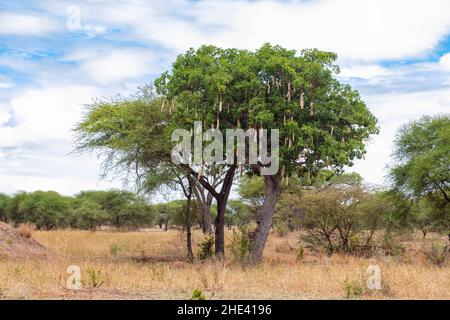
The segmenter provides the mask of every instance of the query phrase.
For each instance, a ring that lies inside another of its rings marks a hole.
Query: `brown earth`
[[[18,229],[14,228],[8,224],[0,222],[0,259],[46,259],[52,257],[52,252],[48,249],[29,236],[21,234]]]

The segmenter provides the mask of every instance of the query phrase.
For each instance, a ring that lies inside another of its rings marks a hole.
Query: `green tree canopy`
[[[413,216],[412,220],[416,220],[418,226],[425,232],[427,226],[448,236],[450,241],[450,115],[440,115],[433,117],[425,116],[418,120],[410,122],[400,129],[395,140],[394,163],[390,170],[390,176],[394,191],[415,202],[411,212]]]
[[[413,198],[418,198],[430,195],[434,195],[438,197],[442,203],[450,203],[450,116],[446,115],[432,117],[426,116],[416,121],[411,122],[401,128],[398,133],[395,142],[394,158],[395,162],[391,170],[390,174],[394,187]]]
[[[150,225],[153,220],[155,213],[153,208],[147,204],[145,200],[133,193],[128,191],[118,190],[111,190],[107,191],[83,191],[76,195],[75,200],[75,206],[77,209],[83,206],[84,202],[94,203],[100,206],[100,209],[106,214],[106,218],[104,222],[109,224],[117,228],[124,227],[135,227],[139,226]]]
[[[0,194],[0,221],[5,221],[8,219],[7,215],[10,198],[8,195],[1,193]]]
[[[56,192],[52,191],[34,191],[36,192],[28,193],[22,192],[15,195],[10,202],[8,208],[9,219],[13,221],[15,224],[29,222],[35,224],[38,229],[52,229],[65,224],[65,219],[71,214],[72,208],[71,198],[62,196]]]
[[[195,120],[202,121],[205,129],[209,128],[226,129],[235,128],[252,129],[280,129],[279,161],[282,170],[273,176],[264,176],[265,196],[252,249],[252,261],[259,261],[272,223],[273,214],[281,189],[281,177],[294,175],[310,177],[316,171],[325,168],[339,172],[345,165],[352,165],[353,159],[361,158],[365,151],[364,141],[372,134],[377,133],[376,119],[368,110],[358,93],[348,85],[342,84],[333,76],[340,70],[335,64],[336,54],[315,49],[302,50],[299,54],[294,50],[289,50],[267,44],[255,51],[232,49],[223,49],[212,46],[203,46],[197,50],[192,49],[178,57],[171,69],[155,81],[158,92],[169,101],[175,101],[177,107],[171,122],[174,128],[191,128]],[[247,171],[259,174],[265,165],[259,164],[245,167]],[[224,214],[224,206],[219,206],[218,217]],[[234,165],[230,165],[230,170],[234,170]]]

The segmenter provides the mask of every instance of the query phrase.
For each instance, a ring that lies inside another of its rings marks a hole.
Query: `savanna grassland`
[[[176,230],[162,231],[158,229],[148,229],[140,232],[84,231],[65,230],[33,232],[32,237],[52,252],[52,256],[44,259],[0,259],[0,298],[8,299],[191,299],[193,289],[202,290],[207,299],[340,299],[348,298],[365,299],[450,299],[450,268],[448,263],[438,267],[427,259],[423,249],[432,243],[446,240],[436,235],[430,235],[424,240],[417,234],[399,240],[406,251],[396,256],[375,254],[368,258],[351,255],[335,254],[331,256],[306,250],[300,255],[298,248],[298,233],[292,233],[282,237],[274,233],[270,234],[262,263],[254,267],[246,267],[234,262],[229,253],[225,262],[197,260],[192,264],[186,262],[184,234]],[[67,289],[66,282],[68,275],[65,271],[69,265],[80,265],[83,288],[77,291]],[[366,271],[370,264],[381,267],[382,290],[368,290],[366,286],[367,276]],[[204,237],[200,230],[193,233],[194,249],[198,251],[198,245]],[[227,231],[225,244],[229,245],[232,233]]]

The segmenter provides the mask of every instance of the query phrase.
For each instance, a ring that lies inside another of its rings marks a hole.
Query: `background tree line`
[[[107,191],[82,191],[73,197],[63,196],[53,191],[20,192],[11,196],[0,194],[0,219],[17,225],[23,223],[32,223],[39,229],[49,230],[66,227],[85,229],[94,231],[101,226],[106,225],[118,228],[145,226],[152,224],[155,216],[155,209],[144,199],[131,192],[118,190],[111,190]]]
[[[7,222],[17,225],[24,223],[32,223],[37,229],[50,230],[61,228],[69,228],[95,231],[102,226],[107,226],[119,229],[133,229],[156,226],[164,230],[171,228],[185,228],[184,214],[186,204],[185,200],[177,200],[156,204],[150,204],[148,200],[131,192],[119,190],[110,190],[108,191],[83,191],[72,197],[62,195],[53,191],[19,192],[11,196],[0,193],[0,221]],[[226,223],[229,228],[234,225],[239,226],[246,224],[251,221],[252,214],[249,206],[237,200],[232,200],[226,214]],[[194,202],[191,212],[191,220],[196,227],[203,229],[203,212],[200,205]],[[214,204],[211,209],[211,218],[215,217],[217,211]]]

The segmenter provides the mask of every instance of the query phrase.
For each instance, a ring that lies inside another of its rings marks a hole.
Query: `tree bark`
[[[264,176],[265,188],[265,199],[257,220],[257,226],[255,232],[255,237],[252,243],[250,253],[250,264],[256,264],[261,261],[266,242],[272,225],[274,212],[281,192],[281,176],[277,174],[273,176]]]
[[[214,175],[211,182],[205,180],[203,181],[196,181],[193,186],[193,190],[200,206],[201,210],[201,226],[204,234],[209,235],[212,233],[212,229],[211,206],[213,198],[217,198],[220,194],[216,192],[211,194],[211,190],[215,190],[223,181],[221,172],[217,175]],[[209,183],[209,188],[204,187],[206,183]]]
[[[206,200],[202,205],[202,216],[203,224],[202,229],[203,227],[203,233],[208,235],[212,233],[212,225],[211,210],[212,196],[209,192]]]
[[[227,172],[225,177],[223,183],[221,190],[217,197],[215,197],[217,201],[217,216],[215,220],[215,256],[220,259],[224,258],[225,251],[224,240],[224,232],[225,212],[227,203],[236,169],[236,166],[232,165]]]
[[[188,190],[185,195],[186,195],[187,201],[186,200],[185,216],[186,238],[187,254],[187,258],[189,262],[193,262],[194,256],[193,257],[192,244],[191,228],[190,213],[191,206],[192,190],[192,180],[188,177],[189,185]]]
[[[224,256],[224,216],[226,204],[226,200],[224,199],[219,199],[221,200],[217,200],[217,216],[215,220],[215,256],[221,260]]]
[[[217,216],[215,222],[215,255],[221,260],[224,256],[224,216],[227,202],[233,181],[236,170],[236,165],[232,164],[227,171],[223,180],[222,186],[220,192],[216,191],[214,186],[213,186],[202,176],[198,177],[198,173],[191,168],[186,164],[184,168],[188,169],[194,179],[209,192],[216,199],[217,203]]]

